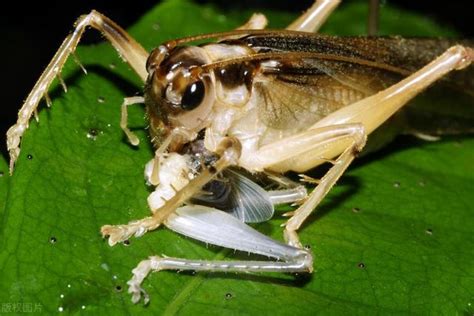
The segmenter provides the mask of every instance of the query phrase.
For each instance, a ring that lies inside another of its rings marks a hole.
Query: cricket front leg
[[[300,249],[274,240],[260,233],[236,218],[222,211],[213,208],[197,205],[190,205],[179,208],[164,221],[164,225],[180,234],[211,244],[227,248],[265,256],[275,259],[275,261],[268,261],[248,260],[244,261],[226,260],[203,260],[176,258],[172,258],[164,256],[153,256],[140,262],[136,268],[132,271],[133,277],[128,283],[133,302],[137,303],[143,293],[145,305],[149,299],[145,291],[141,288],[141,284],[150,272],[165,270],[185,270],[219,272],[312,272],[313,259],[311,253],[304,249]]]
[[[193,179],[183,188],[176,192],[176,194],[168,200],[165,200],[163,206],[156,210],[152,210],[153,215],[140,220],[132,221],[125,225],[105,225],[101,228],[101,232],[104,237],[108,236],[109,245],[112,246],[119,242],[127,240],[132,236],[140,237],[148,231],[156,229],[179,207],[187,201],[193,196],[200,192],[202,187],[210,181],[221,172],[228,167],[237,164],[241,151],[241,147],[240,143],[237,139],[228,137],[224,139],[220,144],[216,152],[220,157],[213,166],[204,169],[198,176]]]
[[[126,62],[127,61],[144,82],[147,76],[145,65],[148,54],[145,50],[118,25],[108,18],[96,11],[93,11],[87,15],[82,16],[77,20],[75,29],[64,41],[38,80],[28,96],[18,114],[18,121],[7,132],[7,146],[10,156],[10,173],[12,173],[16,161],[20,152],[20,144],[21,138],[28,127],[32,115],[36,113],[38,105],[42,98],[45,97],[49,105],[51,103],[47,93],[48,89],[55,78],[59,77],[62,69],[69,56],[73,54],[87,26],[89,26],[99,30],[114,47]]]

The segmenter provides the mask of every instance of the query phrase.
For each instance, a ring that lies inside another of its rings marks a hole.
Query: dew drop
[[[232,293],[226,293],[225,295],[225,299],[228,300],[232,299],[233,297]]]
[[[353,207],[352,210],[355,214],[356,213],[360,212],[360,208],[356,207]]]
[[[400,182],[394,182],[393,185],[395,188],[399,188],[400,186]]]
[[[121,292],[122,290],[122,286],[118,285],[115,287],[116,292]]]
[[[71,284],[68,284],[67,287],[70,288],[71,288]]]
[[[58,306],[58,311],[61,312],[65,311],[64,310],[64,309],[61,305],[59,308]]]
[[[110,69],[115,69],[116,68],[116,64],[114,63],[110,63],[109,66]]]
[[[426,234],[431,235],[433,234],[433,232],[431,228],[427,228],[429,229],[426,229],[425,233],[426,231]]]
[[[51,236],[50,238],[50,242],[51,244],[55,244],[57,242],[57,238],[55,236]]]
[[[129,246],[130,245],[130,241],[127,239],[128,240],[124,240],[123,243],[125,246]]]
[[[424,187],[426,186],[424,185],[426,185],[424,181],[422,181],[422,180],[418,182],[419,186]]]
[[[64,298],[64,294],[60,294],[60,297],[61,299]]]
[[[117,280],[118,279],[117,275],[114,275],[113,274],[112,279]]]
[[[85,305],[82,305],[81,308],[82,309],[84,310],[86,307]]]
[[[97,99],[98,102],[100,103],[104,103],[105,102],[105,98],[101,96],[100,95]]]
[[[4,176],[4,172],[2,171],[0,171],[0,177],[3,177]]]
[[[27,155],[27,159],[32,160],[33,159],[33,155],[29,154]]]
[[[361,261],[358,265],[359,268],[364,269],[365,268],[365,264],[362,262]]]
[[[156,31],[160,29],[160,25],[158,23],[154,23],[152,26],[152,29]]]

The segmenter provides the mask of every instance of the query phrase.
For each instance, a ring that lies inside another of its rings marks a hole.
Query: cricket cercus
[[[138,139],[127,127],[127,107],[132,104],[145,103],[156,156],[145,166],[146,181],[155,187],[148,200],[152,216],[122,225],[104,225],[101,230],[111,246],[135,236],[140,236],[162,224],[179,233],[207,243],[270,257],[274,261],[211,261],[153,256],[139,263],[128,283],[133,302],[138,302],[143,294],[146,303],[149,298],[140,286],[149,272],[167,269],[206,271],[263,272],[311,272],[313,268],[312,253],[301,245],[296,232],[365,145],[367,136],[390,118],[414,97],[441,77],[446,84],[473,92],[472,67],[454,74],[450,72],[468,67],[474,59],[473,42],[432,39],[416,39],[361,37],[333,37],[314,34],[338,4],[340,0],[317,0],[313,6],[284,30],[265,30],[267,20],[262,14],[254,14],[246,24],[233,31],[196,36],[168,41],[148,53],[120,27],[108,18],[95,11],[79,18],[74,31],[67,37],[34,87],[20,110],[17,123],[8,130],[7,137],[11,173],[20,152],[20,141],[43,96],[48,101],[47,90],[78,43],[86,27],[90,26],[100,31],[145,82],[144,96],[126,98],[122,106],[121,126],[132,145],[138,145]],[[290,217],[284,226],[284,243],[273,240],[250,227],[245,223],[266,221],[272,217],[275,204],[295,202],[299,205],[295,211],[285,214]],[[316,180],[302,175],[302,181],[317,184],[309,196],[303,186],[282,176],[287,171],[304,172],[326,162],[333,164],[321,180]],[[254,181],[252,174],[279,185],[277,189],[268,191]],[[208,42],[197,46],[184,45],[198,40]],[[420,135],[427,131],[413,129]]]

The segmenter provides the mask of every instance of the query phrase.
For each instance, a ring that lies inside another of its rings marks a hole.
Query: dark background
[[[43,70],[68,32],[72,29],[72,24],[79,15],[86,13],[92,9],[98,10],[110,17],[125,28],[131,25],[142,15],[157,3],[157,1],[128,1],[118,5],[111,1],[99,0],[95,1],[87,0],[75,1],[43,1],[32,3],[18,1],[9,3],[10,8],[3,8],[0,14],[0,31],[2,46],[0,51],[2,86],[0,125],[0,135],[5,135],[7,129],[15,122],[17,111]],[[387,2],[412,11],[417,11],[433,18],[442,24],[449,25],[458,30],[467,37],[474,37],[473,17],[473,1],[453,1],[445,2],[402,0],[386,0],[381,3]],[[297,1],[279,0],[210,1],[200,0],[199,2],[212,2],[224,9],[234,9],[250,7],[269,8],[299,12],[310,6],[314,0],[301,0]],[[0,151],[5,153],[4,138],[1,136]],[[95,41],[98,37],[88,35],[86,41]],[[292,7],[287,7],[290,2]]]

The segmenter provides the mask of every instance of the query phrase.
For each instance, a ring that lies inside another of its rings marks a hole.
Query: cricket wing
[[[274,213],[274,208],[269,195],[262,187],[242,174],[234,170],[228,169],[223,174],[223,178],[215,180],[204,188],[207,194],[203,194],[193,198],[191,202],[195,203],[215,207],[237,218],[243,222],[250,223],[264,222],[270,219]]]

